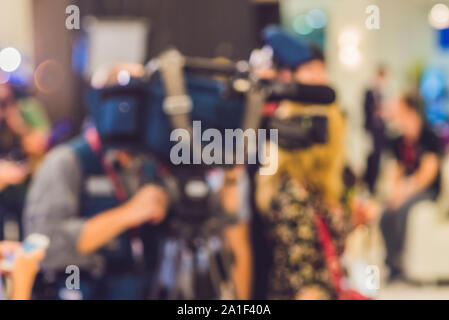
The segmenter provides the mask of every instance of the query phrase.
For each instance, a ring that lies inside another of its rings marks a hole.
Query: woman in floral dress
[[[263,214],[267,226],[266,230],[273,246],[274,260],[269,277],[269,299],[337,299],[337,294],[330,277],[319,234],[315,222],[317,214],[325,222],[338,255],[343,252],[345,239],[353,225],[349,206],[349,192],[344,188],[343,173],[345,165],[344,144],[345,120],[341,111],[336,105],[322,106],[306,106],[286,101],[279,106],[274,116],[283,119],[300,115],[320,115],[327,118],[328,126],[328,140],[326,144],[319,144],[303,149],[284,149],[279,145],[278,170],[275,175],[268,176],[258,175],[256,199],[259,208]]]

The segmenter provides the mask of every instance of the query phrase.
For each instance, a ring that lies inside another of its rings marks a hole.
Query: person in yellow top
[[[273,250],[273,259],[268,278],[268,299],[279,299],[317,300],[351,298],[343,295],[341,283],[344,273],[338,262],[344,250],[345,239],[354,226],[367,220],[369,212],[354,209],[354,193],[345,183],[344,176],[346,164],[345,143],[346,120],[342,111],[336,103],[324,104],[302,103],[284,100],[277,107],[268,121],[268,128],[280,130],[278,140],[268,142],[278,144],[278,169],[275,175],[258,175],[256,183],[256,203],[265,223],[265,230]],[[322,53],[315,48],[308,53],[307,46],[284,30],[277,28],[266,29],[266,40],[273,48],[275,58],[290,66],[280,70],[286,81],[313,86],[329,86],[329,79]],[[334,275],[338,264],[338,278]],[[333,252],[328,251],[329,246]]]

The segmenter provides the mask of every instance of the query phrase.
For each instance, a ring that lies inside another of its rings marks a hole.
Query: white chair
[[[449,157],[447,156],[442,160],[441,173],[441,190],[440,195],[436,202],[428,201],[424,201],[419,203],[413,207],[409,215],[403,257],[402,264],[405,275],[409,280],[420,283],[435,283],[439,281],[445,281],[449,280]]]

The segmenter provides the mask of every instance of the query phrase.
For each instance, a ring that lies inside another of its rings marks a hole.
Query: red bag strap
[[[116,199],[120,202],[124,202],[128,199],[128,195],[124,186],[118,174],[111,163],[106,159],[104,155],[100,137],[97,130],[93,127],[86,130],[84,134],[86,140],[93,153],[98,157],[108,177],[112,183],[114,187],[114,194]],[[130,230],[129,236],[131,243],[132,254],[135,260],[141,262],[143,258],[144,253],[142,247],[143,246],[142,241],[139,237],[139,233],[138,228]]]
[[[127,200],[128,196],[126,190],[123,185],[117,173],[111,163],[106,160],[104,156],[100,137],[97,130],[93,126],[85,131],[84,136],[89,146],[94,154],[99,158],[106,173],[106,174],[113,184],[114,188],[114,193],[116,198],[119,202],[123,202]]]
[[[331,283],[338,297],[340,298],[343,292],[342,286],[343,273],[342,269],[336,249],[332,240],[330,232],[327,224],[321,214],[315,214],[315,223],[317,230],[318,236],[320,240],[325,258],[326,262],[326,266],[330,275]]]

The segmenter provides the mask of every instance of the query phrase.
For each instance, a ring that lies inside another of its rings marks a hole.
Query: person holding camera
[[[142,299],[148,290],[148,271],[151,267],[148,262],[158,239],[152,237],[156,232],[152,226],[158,226],[164,219],[169,206],[169,198],[165,189],[157,180],[155,173],[158,169],[158,165],[153,159],[123,148],[112,148],[107,150],[95,128],[90,126],[84,133],[70,142],[54,148],[45,158],[32,182],[25,205],[24,220],[26,234],[39,233],[49,236],[51,243],[43,263],[43,270],[38,282],[36,291],[39,298],[52,299]],[[68,266],[75,266],[79,271],[80,290],[70,290],[65,283],[68,276],[65,272]],[[117,69],[110,69],[103,85],[113,85],[117,80]],[[133,65],[120,65],[119,70],[125,70],[138,76],[141,70]],[[149,168],[149,174],[142,172],[141,167]]]
[[[268,298],[277,299],[321,300],[326,299],[352,299],[363,298],[357,292],[347,291],[342,286],[344,272],[339,260],[343,251],[346,237],[356,223],[364,220],[357,216],[365,213],[359,210],[355,216],[352,211],[352,195],[344,184],[345,158],[344,144],[346,123],[343,113],[335,103],[304,103],[287,100],[283,100],[268,119],[268,127],[279,129],[278,147],[279,151],[278,170],[276,174],[268,176],[258,176],[256,191],[256,202],[264,218],[266,232],[273,248],[273,262],[269,272]],[[320,86],[328,86],[328,78],[322,54],[309,48],[299,39],[279,28],[271,28],[266,31],[266,40],[273,48],[275,58],[280,59],[283,65],[289,67],[282,74],[289,74],[289,80],[305,85]]]

